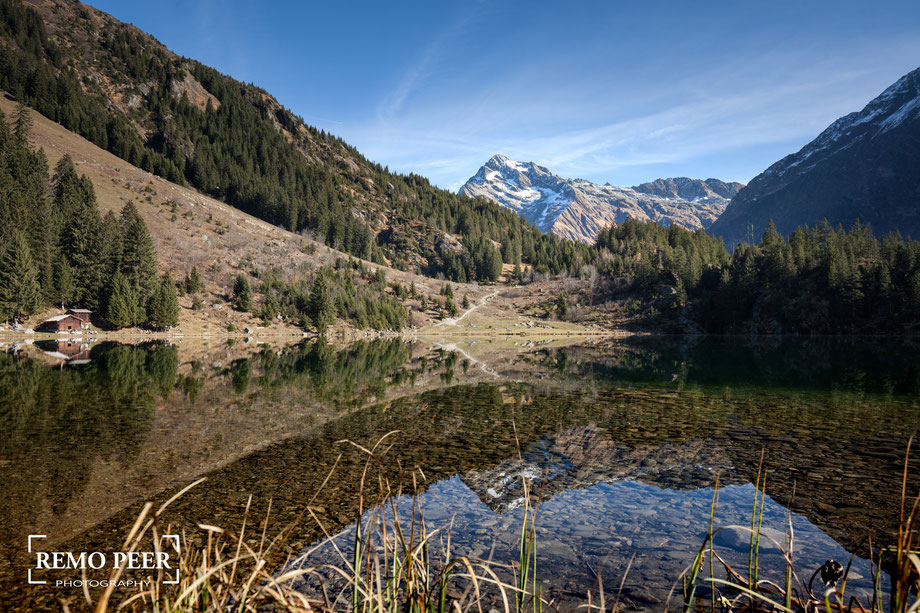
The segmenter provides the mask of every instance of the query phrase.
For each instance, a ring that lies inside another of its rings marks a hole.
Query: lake
[[[716,492],[715,526],[750,525],[758,482],[763,488],[763,533],[784,544],[789,525],[793,530],[795,563],[804,583],[827,558],[853,564],[846,588],[866,603],[873,591],[869,551],[895,543],[907,441],[920,423],[920,346],[893,340],[772,340],[648,338],[581,345],[511,338],[432,343],[374,340],[342,348],[320,341],[287,346],[229,343],[65,346],[60,343],[6,343],[0,353],[0,576],[3,610],[36,610],[68,599],[74,609],[82,606],[80,589],[26,585],[28,534],[46,535],[40,548],[61,551],[117,551],[146,500],[161,502],[202,476],[207,478],[173,503],[160,520],[198,546],[207,538],[199,523],[238,531],[245,518],[272,539],[285,530],[285,542],[272,562],[280,574],[293,563],[334,564],[349,553],[357,520],[365,527],[388,513],[444,530],[432,541],[433,555],[444,556],[449,532],[451,553],[489,561],[499,570],[516,560],[525,507],[536,505],[536,576],[541,592],[563,610],[573,608],[601,591],[630,610],[662,610],[674,585],[671,609],[682,599],[679,578],[703,542]],[[739,529],[725,529],[715,540],[728,565],[745,572],[751,538]],[[761,577],[782,582],[782,557],[766,536],[761,540]],[[908,461],[908,496],[916,495],[920,481],[920,452]],[[363,498],[358,496],[369,450],[390,432],[377,449]],[[386,510],[376,507],[382,479],[394,497]],[[331,577],[304,579],[299,588],[315,591]]]

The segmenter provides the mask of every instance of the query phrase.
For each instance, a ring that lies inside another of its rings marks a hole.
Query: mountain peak
[[[498,166],[498,167],[506,165],[508,162],[512,162],[514,161],[502,154],[495,154],[490,158],[486,164],[488,166]]]
[[[856,219],[870,223],[876,231],[898,231],[920,236],[920,211],[916,206],[920,185],[920,149],[916,146],[920,138],[920,67],[900,78],[860,110],[835,120],[813,140],[797,152],[782,158],[756,177],[734,198],[722,217],[712,226],[711,231],[724,237],[728,245],[747,239],[752,231],[756,240],[772,218],[781,233],[788,234],[797,226],[819,224],[823,219],[849,227]]]
[[[490,199],[516,211],[544,232],[591,243],[602,228],[630,217],[643,220],[652,220],[665,225],[673,223],[692,229],[707,227],[721,214],[731,197],[743,186],[737,183],[727,183],[714,179],[701,180],[684,177],[661,179],[630,188],[615,187],[607,183],[602,186],[583,179],[566,179],[533,162],[521,162],[496,153],[459,190],[461,194]]]

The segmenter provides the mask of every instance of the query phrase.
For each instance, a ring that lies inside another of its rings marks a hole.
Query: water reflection
[[[155,399],[166,396],[172,388],[179,365],[175,347],[155,345],[142,347],[126,346],[95,347],[87,352],[86,364],[79,368],[50,368],[42,362],[6,353],[0,355],[0,396],[3,400],[0,423],[4,435],[0,441],[0,478],[6,494],[0,501],[0,537],[5,542],[21,532],[21,519],[40,515],[46,508],[54,515],[65,513],[69,502],[85,487],[87,471],[99,460],[111,460],[128,467],[135,459],[139,448],[148,433]]]
[[[92,342],[85,342],[79,339],[60,339],[56,340],[46,340],[38,341],[34,344],[44,351],[45,355],[50,358],[56,360],[61,360],[70,365],[81,365],[87,363],[91,360],[90,350],[92,346]]]
[[[730,387],[735,389],[764,388],[821,392],[831,391],[906,396],[920,396],[920,345],[911,340],[881,339],[811,338],[741,339],[734,337],[705,337],[688,339],[660,337],[638,337],[615,344],[609,352],[571,348],[538,352],[545,362],[570,375],[639,383],[671,383],[682,386]]]
[[[616,480],[562,492],[539,506],[537,535],[538,571],[544,595],[562,610],[576,609],[584,603],[588,589],[596,595],[602,586],[610,600],[617,595],[626,609],[663,610],[676,579],[700,548],[713,496],[711,487],[682,492],[635,480]],[[504,582],[514,583],[508,569],[517,559],[524,510],[520,506],[498,513],[460,478],[454,477],[435,483],[416,499],[401,495],[392,504],[366,511],[361,519],[365,535],[374,526],[393,524],[394,507],[403,527],[423,518],[428,528],[450,527],[432,539],[429,555],[438,564],[462,555],[488,561]],[[795,561],[803,569],[816,569],[828,558],[849,561],[849,553],[816,525],[767,496],[764,508],[760,560],[761,578],[782,584],[783,557],[777,543],[785,544],[786,527],[791,523],[795,537]],[[351,524],[327,541],[310,547],[280,569],[278,575],[295,568],[327,565],[340,567],[352,560],[355,524]],[[755,487],[750,484],[720,488],[716,526],[748,525]],[[727,528],[716,535],[715,543],[722,558],[736,569],[746,568],[750,534],[736,528]],[[855,558],[848,577],[848,593],[865,602],[872,596],[872,567],[866,559]],[[339,574],[322,567],[317,575],[308,575],[298,582],[299,589],[321,595],[320,577],[328,593],[336,594],[347,587]],[[380,539],[376,538],[370,551],[380,550]],[[676,606],[680,600],[680,588],[671,603]],[[499,606],[498,594],[491,595]],[[705,589],[699,595],[705,601]]]
[[[90,349],[90,364],[56,369],[36,355],[0,354],[0,482],[8,494],[0,505],[0,546],[9,563],[0,573],[2,582],[22,563],[24,534],[46,529],[56,545],[75,550],[116,547],[145,499],[162,500],[202,474],[208,482],[183,497],[167,519],[195,534],[197,522],[237,528],[252,494],[251,516],[264,517],[271,499],[271,534],[295,522],[286,552],[297,553],[321,537],[320,527],[300,515],[309,500],[327,530],[343,531],[359,515],[355,492],[365,463],[362,454],[336,441],[348,439],[368,447],[394,429],[396,443],[381,465],[396,488],[411,491],[416,466],[426,477],[419,485],[430,519],[464,511],[454,539],[475,554],[515,536],[521,471],[532,479],[541,500],[546,579],[560,594],[585,593],[599,568],[613,584],[633,552],[640,552],[628,584],[635,607],[658,601],[704,528],[715,477],[725,486],[724,519],[750,512],[751,490],[764,449],[771,519],[791,508],[816,557],[846,557],[840,548],[863,555],[868,536],[877,544],[891,539],[906,438],[920,421],[920,350],[903,344],[787,341],[777,344],[740,344],[735,341],[665,342],[659,339],[597,347],[516,347],[472,340],[459,351],[393,340],[367,342],[340,349],[321,342],[285,347],[100,346]],[[13,586],[0,605],[16,605],[24,588]],[[920,463],[911,463],[910,491],[916,491]],[[319,490],[334,465],[335,477]]]

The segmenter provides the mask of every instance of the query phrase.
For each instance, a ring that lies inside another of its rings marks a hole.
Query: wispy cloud
[[[427,78],[431,75],[432,67],[437,66],[441,60],[443,52],[449,47],[454,40],[461,36],[472,20],[476,7],[472,7],[456,21],[442,28],[408,66],[394,88],[386,94],[378,105],[376,114],[378,121],[390,121],[402,111],[408,99]]]
[[[657,167],[684,165],[694,169],[694,160],[725,154],[727,162],[699,173],[727,179],[746,180],[776,159],[755,159],[740,171],[732,152],[776,142],[800,147],[839,115],[861,108],[888,83],[879,79],[879,61],[893,52],[920,52],[920,45],[895,41],[843,70],[832,62],[802,66],[800,58],[792,54],[769,57],[751,65],[739,61],[712,68],[711,73],[671,81],[665,96],[656,80],[638,81],[601,91],[588,74],[551,74],[541,82],[534,80],[532,67],[525,67],[520,74],[498,73],[493,79],[483,78],[480,87],[407,103],[412,91],[425,87],[426,76],[437,67],[440,49],[467,24],[449,28],[430,44],[431,51],[408,69],[403,80],[384,101],[381,112],[371,123],[352,127],[349,136],[372,158],[389,164],[392,169],[423,173],[442,186],[455,190],[491,155],[497,152],[543,164],[562,175],[631,183],[652,179]],[[624,114],[615,100],[629,97],[656,101],[643,112],[632,111],[623,120],[602,122],[605,112]],[[592,96],[580,96],[581,91],[590,91]]]

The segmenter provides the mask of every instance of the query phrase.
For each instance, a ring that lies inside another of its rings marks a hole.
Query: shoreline
[[[16,331],[0,330],[0,343],[27,341],[97,342],[104,341],[117,342],[203,340],[248,340],[258,341],[279,340],[292,341],[325,339],[330,342],[381,339],[397,339],[432,342],[440,340],[458,338],[471,339],[504,338],[606,338],[619,339],[636,337],[647,338],[659,337],[697,339],[703,338],[746,339],[797,339],[801,340],[832,339],[898,339],[907,342],[920,342],[920,337],[884,334],[831,334],[811,335],[775,334],[685,334],[617,329],[603,330],[586,330],[551,329],[522,331],[493,329],[453,330],[428,326],[418,329],[395,332],[354,330],[321,335],[311,332],[223,332],[219,333],[201,332],[182,333],[162,332],[103,332],[88,334],[37,332],[31,333]]]

